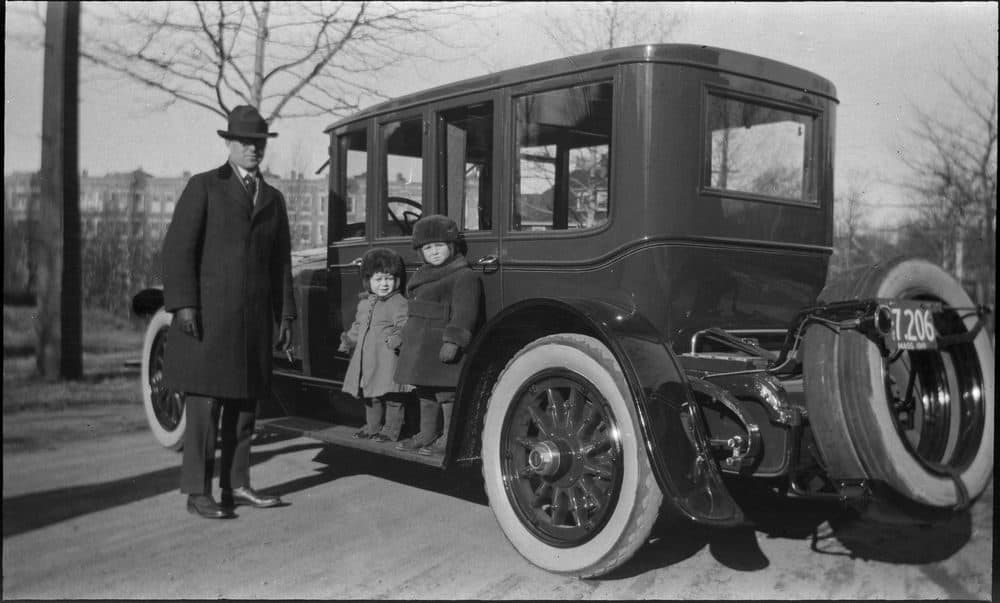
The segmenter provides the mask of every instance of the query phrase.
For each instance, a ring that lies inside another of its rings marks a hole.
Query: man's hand
[[[439,355],[440,361],[444,363],[450,363],[454,361],[458,354],[459,349],[459,345],[449,342],[444,342],[440,350]]]
[[[276,345],[276,349],[283,351],[289,350],[292,344],[292,325],[293,319],[289,318],[284,318],[281,322],[278,334],[278,340]]]
[[[178,309],[175,313],[173,320],[178,322],[180,330],[184,333],[200,341],[201,339],[201,327],[200,310],[196,307],[186,307]]]

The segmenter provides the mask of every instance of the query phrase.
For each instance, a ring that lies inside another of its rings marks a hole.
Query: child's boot
[[[453,407],[453,402],[442,402],[441,407],[443,422],[443,429],[441,435],[431,444],[418,449],[418,453],[423,455],[442,454],[445,452],[449,430],[451,415]]]
[[[398,441],[404,420],[405,411],[403,403],[396,401],[386,401],[385,420],[381,430],[373,439],[379,442],[394,441]]]
[[[436,400],[430,399],[420,398],[420,429],[419,433],[405,441],[399,443],[396,448],[402,450],[415,451],[422,447],[431,443],[437,435],[437,416],[440,405]]]
[[[383,412],[383,402],[378,399],[373,399],[365,401],[366,417],[366,425],[360,430],[354,434],[354,438],[370,438],[375,436],[380,430]]]

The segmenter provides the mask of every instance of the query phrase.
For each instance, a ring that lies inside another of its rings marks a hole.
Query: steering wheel
[[[412,232],[413,224],[420,219],[421,215],[413,211],[407,210],[402,212],[402,214],[407,227],[411,233]]]
[[[396,225],[399,229],[401,234],[412,234],[412,231],[406,228],[405,217],[404,213],[404,219],[401,219],[395,214],[391,208],[387,207],[387,213],[390,218]]]
[[[408,235],[412,235],[413,225],[421,216],[418,212],[411,210],[402,210],[401,216],[396,214],[393,210],[390,204],[393,203],[408,205],[418,210],[422,210],[422,206],[418,203],[410,199],[402,197],[388,197],[386,206],[387,214],[400,230],[401,234]]]

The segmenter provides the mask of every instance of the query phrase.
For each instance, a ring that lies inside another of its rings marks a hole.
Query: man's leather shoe
[[[230,490],[222,490],[222,505],[226,507],[233,507],[237,505],[248,505],[258,508],[268,508],[282,505],[283,503],[279,497],[262,494],[247,486]]]
[[[188,496],[187,509],[189,513],[199,515],[204,518],[217,519],[232,518],[234,515],[231,510],[226,509],[217,504],[211,495],[195,495],[193,494]]]

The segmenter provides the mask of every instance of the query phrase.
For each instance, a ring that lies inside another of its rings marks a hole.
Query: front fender
[[[700,523],[722,526],[736,525],[743,521],[743,513],[729,493],[711,456],[704,429],[685,376],[676,357],[661,336],[646,319],[634,310],[620,308],[605,302],[586,299],[545,299],[523,300],[504,310],[483,327],[469,351],[470,360],[464,368],[459,393],[459,400],[467,399],[464,391],[484,393],[483,381],[496,378],[486,366],[496,366],[482,360],[489,348],[522,346],[517,340],[510,344],[513,332],[530,333],[531,340],[556,332],[579,332],[597,338],[609,348],[621,366],[635,403],[646,450],[658,483],[663,491],[683,514]]]

